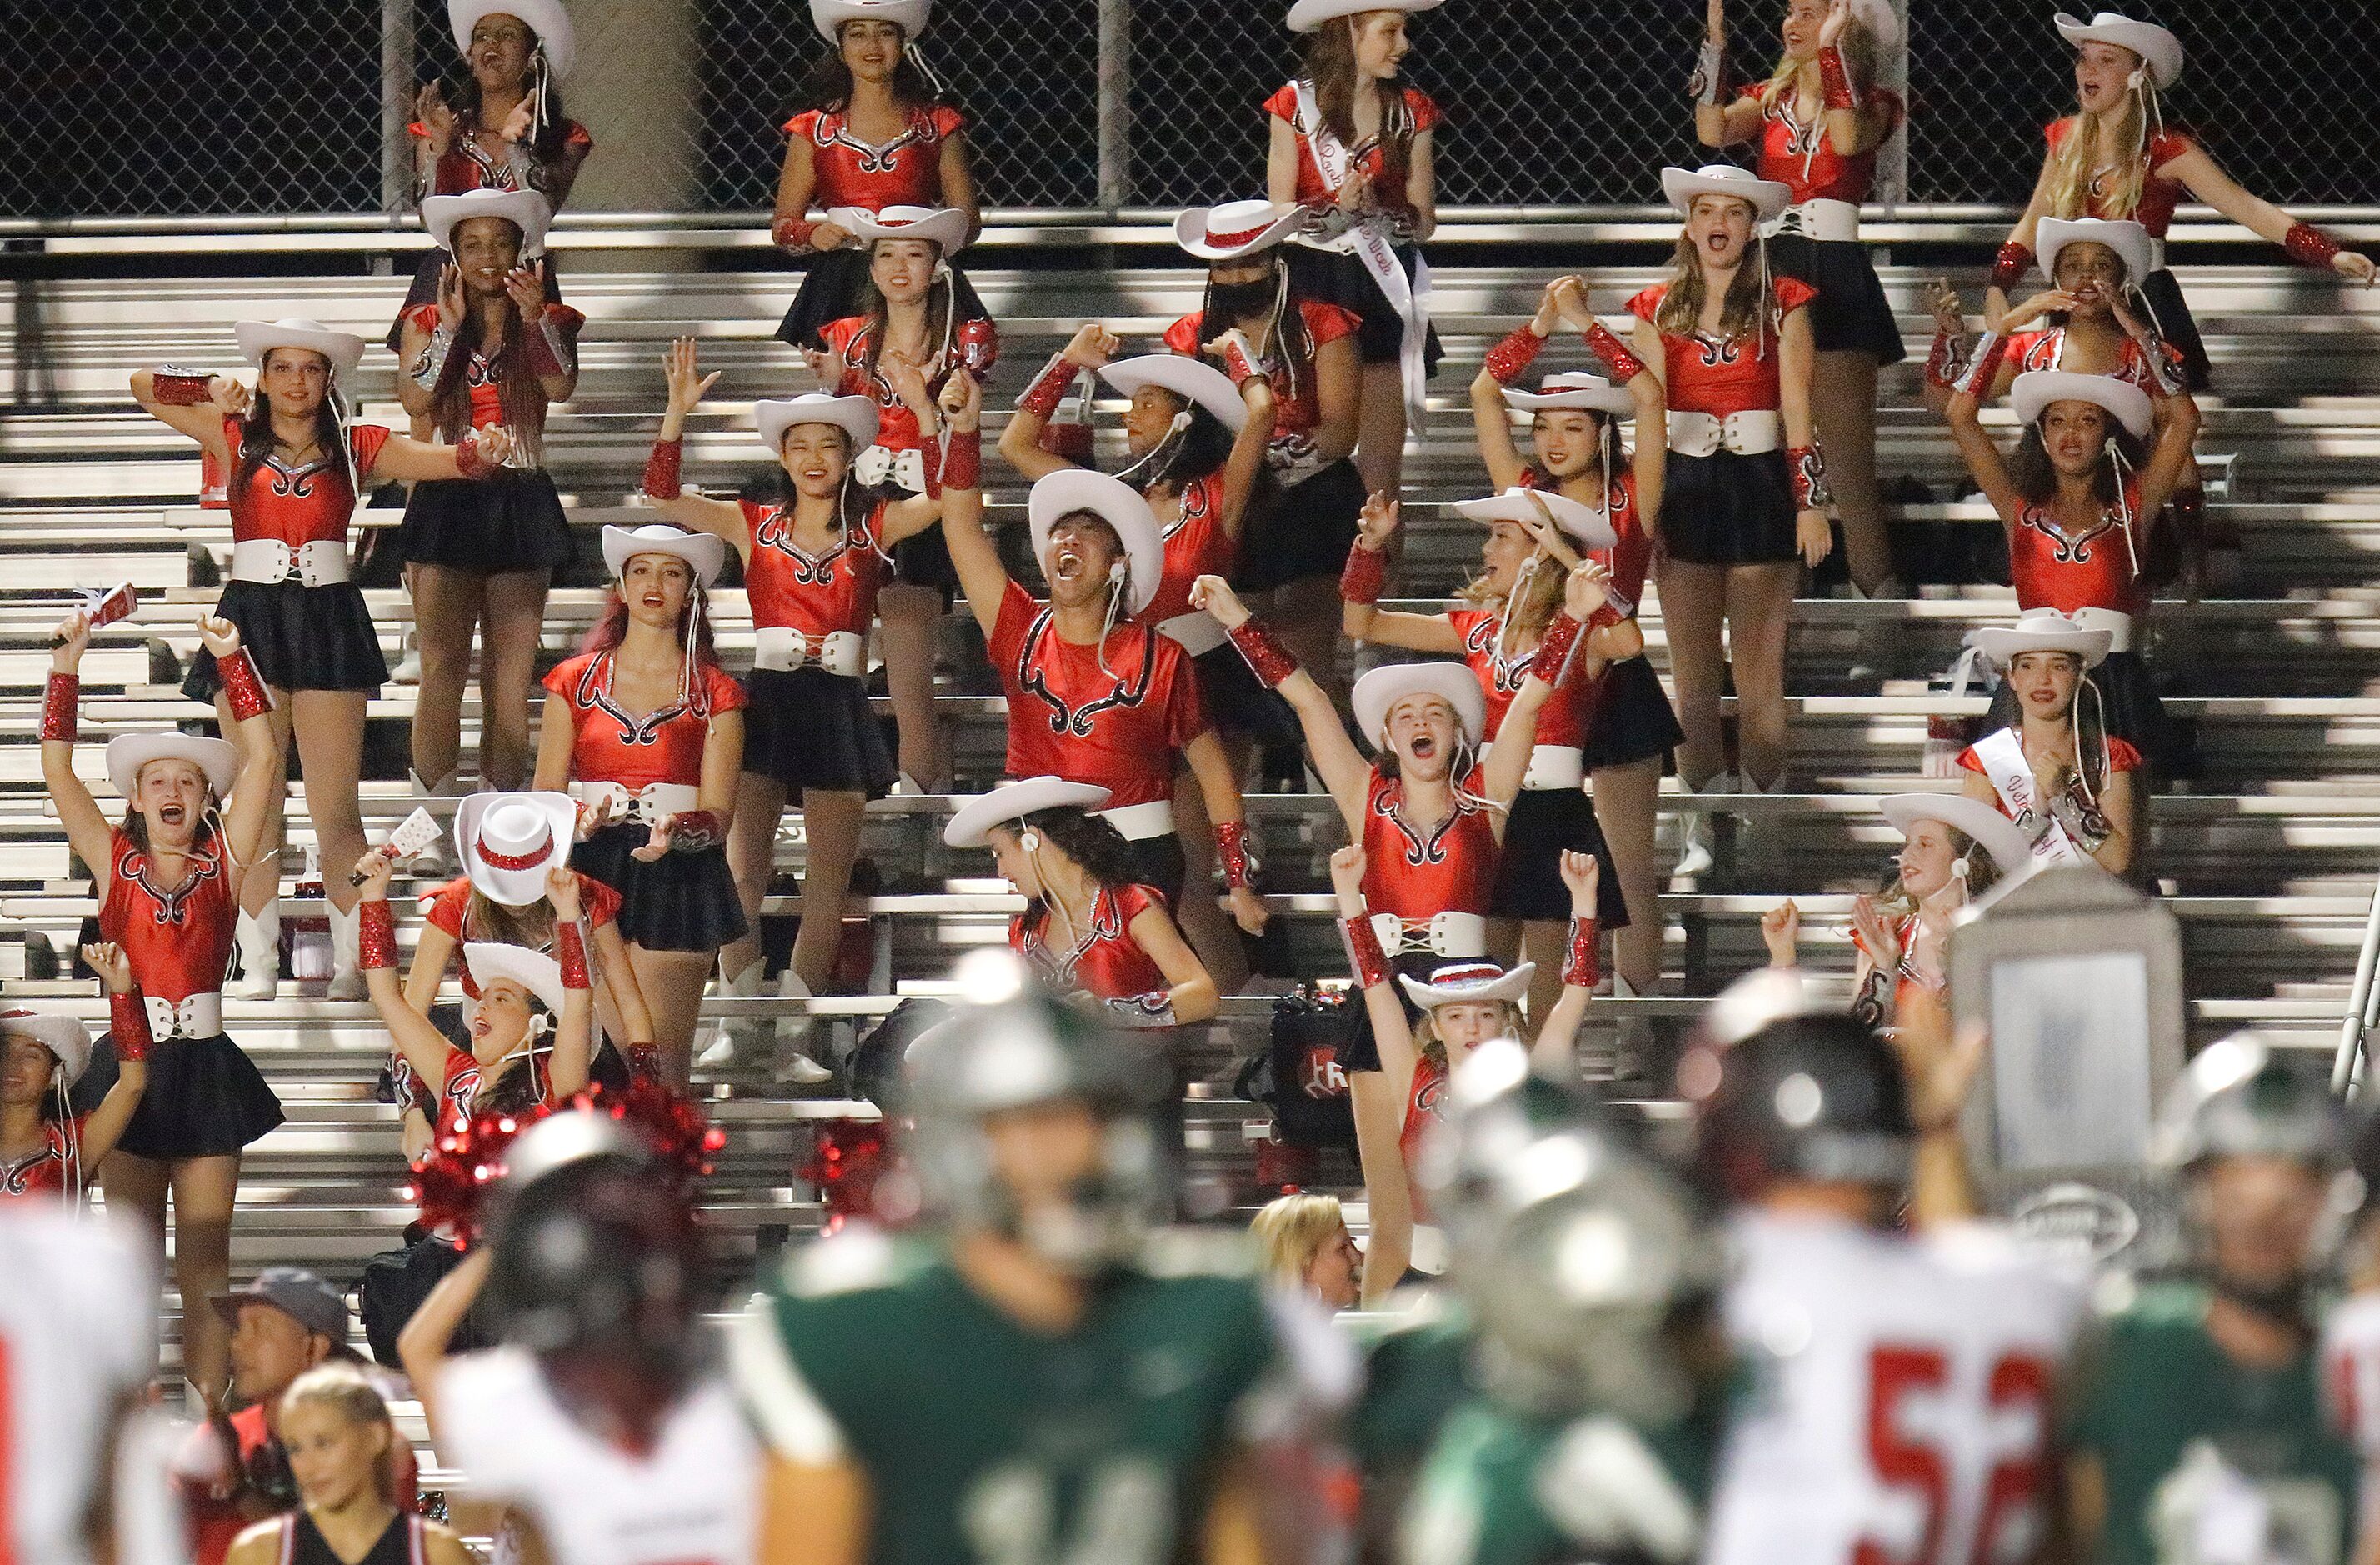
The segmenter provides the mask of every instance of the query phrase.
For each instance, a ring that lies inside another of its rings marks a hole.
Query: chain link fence
[[[442,0],[0,0],[14,48],[0,65],[0,217],[373,213],[405,205],[403,124],[412,91],[457,68]],[[1295,68],[1279,0],[941,0],[923,52],[969,120],[978,176],[986,206],[1083,211],[1177,206],[1260,193],[1267,138],[1261,101]],[[1590,207],[1652,203],[1663,163],[1700,161],[1683,91],[1703,18],[1699,0],[1451,0],[1415,20],[1409,73],[1447,112],[1439,141],[1439,201],[1448,207]],[[564,97],[599,143],[573,205],[628,210],[753,211],[771,205],[788,118],[824,45],[797,0],[574,0],[580,62]],[[2167,107],[2252,189],[2297,205],[2380,204],[2380,162],[2366,156],[2365,84],[2380,78],[2380,38],[2367,0],[2162,0],[2154,9],[2189,42],[2191,67]],[[1912,0],[1907,200],[1930,203],[2020,203],[2040,162],[2042,124],[2071,106],[2070,60],[2042,0]],[[1775,5],[1730,6],[1735,69],[1762,75],[1774,56]]]

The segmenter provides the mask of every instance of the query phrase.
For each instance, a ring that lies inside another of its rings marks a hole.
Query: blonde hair
[[[1541,634],[1561,606],[1567,576],[1553,559],[1540,551],[1523,565],[1519,597],[1513,601],[1491,588],[1484,574],[1472,579],[1457,594],[1463,601],[1503,615],[1504,630],[1514,635]]]
[[[1724,341],[1734,342],[1780,326],[1767,268],[1755,251],[1760,241],[1755,235],[1730,280],[1722,307],[1719,330]],[[1694,243],[1682,229],[1671,261],[1665,293],[1654,317],[1657,329],[1672,336],[1696,335],[1706,298],[1706,281]],[[1765,341],[1758,352],[1766,356]]]
[[[1420,1055],[1442,1071],[1448,1068],[1447,1049],[1435,1026],[1435,1006],[1424,1011],[1414,1029],[1414,1041]],[[1521,1007],[1512,1001],[1494,1001],[1500,1013],[1499,1036],[1525,1038],[1525,1018]],[[1448,1001],[1445,1003],[1473,1003],[1469,1001]]]
[[[2070,128],[2052,155],[2046,194],[2046,213],[2068,220],[2092,215],[2095,176],[2103,165],[2111,169],[2107,186],[2098,191],[2097,216],[2118,220],[2132,219],[2140,206],[2148,178],[2148,88],[2128,91],[2121,108],[2109,117],[2082,110],[2072,116]]]
[[[1319,1251],[1345,1227],[1340,1199],[1330,1195],[1293,1194],[1280,1196],[1260,1209],[1251,1221],[1250,1230],[1259,1247],[1259,1263],[1267,1277],[1291,1287],[1304,1287],[1306,1270]]]
[[[1855,14],[1849,20],[1839,46],[1846,70],[1860,95],[1865,99],[1875,85],[1879,50],[1874,34],[1865,21]],[[1800,73],[1803,64],[1784,55],[1758,94],[1764,111],[1773,111]]]
[[[350,1425],[380,1425],[386,1433],[391,1450],[398,1438],[385,1401],[364,1372],[353,1363],[337,1360],[322,1364],[298,1377],[284,1393],[279,1405],[284,1413],[301,1404],[325,1405],[336,1411]],[[395,1503],[390,1464],[384,1460],[374,1462],[374,1485],[383,1502]]]

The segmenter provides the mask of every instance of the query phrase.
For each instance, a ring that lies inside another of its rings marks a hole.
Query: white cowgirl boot
[[[757,1031],[752,1022],[723,1018],[715,1024],[710,1039],[695,1053],[695,1064],[716,1067],[731,1064],[737,1056],[739,1039],[751,1037]],[[733,977],[722,974],[718,984],[718,994],[722,998],[757,998],[760,993],[766,958],[756,958]]]
[[[1674,880],[1692,880],[1710,872],[1715,865],[1715,813],[1706,807],[1681,811],[1678,818],[1682,839],[1680,855],[1671,872]],[[1682,792],[1692,797],[1736,793],[1739,781],[1730,773],[1723,771],[1712,775],[1698,788],[1682,783]]]
[[[800,1086],[817,1086],[833,1080],[833,1073],[806,1053],[803,1047],[812,1029],[812,1018],[806,1013],[783,1015],[777,1024],[775,1038],[775,1077],[780,1083]],[[812,997],[808,988],[789,964],[780,980],[779,992],[782,997],[807,1001]]]
[[[344,913],[325,899],[333,949],[333,970],[325,998],[334,1001],[355,1001],[366,998],[369,990],[359,964],[360,904]]]
[[[271,1000],[276,996],[280,974],[281,923],[277,900],[255,915],[242,910],[236,920],[236,942],[240,960],[241,978],[229,989],[234,998],[245,1000]]]

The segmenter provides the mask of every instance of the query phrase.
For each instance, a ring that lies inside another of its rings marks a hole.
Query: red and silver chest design
[[[1401,782],[1375,775],[1369,786],[1363,833],[1367,867],[1364,887],[1369,910],[1417,923],[1444,912],[1486,916],[1492,892],[1499,849],[1488,807],[1472,795],[1457,795],[1453,810],[1442,820],[1426,828],[1408,823],[1402,812],[1403,795]]]
[[[179,886],[163,886],[148,858],[120,829],[113,836],[111,881],[99,913],[103,938],[123,947],[142,994],[177,1003],[192,995],[218,993],[229,964],[237,910],[228,869],[219,852],[197,851],[186,859],[187,878]]]
[[[880,502],[864,520],[842,530],[833,547],[814,556],[795,541],[795,522],[789,506],[771,508],[746,502],[741,504],[753,542],[745,579],[755,626],[793,628],[814,637],[843,631],[865,636],[874,617],[877,599],[889,573],[889,561],[878,540],[884,507]]]

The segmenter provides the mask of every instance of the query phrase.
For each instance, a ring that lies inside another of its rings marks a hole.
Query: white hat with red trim
[[[70,1087],[79,1081],[88,1067],[94,1045],[87,1025],[69,1016],[39,1013],[20,1008],[0,1012],[0,1038],[11,1035],[27,1037],[44,1047],[58,1062],[57,1086]]]
[[[2034,424],[2053,403],[2079,400],[2098,406],[2119,421],[2134,437],[2145,438],[2154,423],[2153,405],[2147,394],[2137,386],[2109,375],[2047,370],[2025,371],[2015,379],[2010,392],[2010,406],[2021,424]]]
[[[1515,486],[1499,494],[1454,503],[1453,509],[1466,518],[1484,524],[1510,522],[1524,526],[1539,517],[1536,505],[1542,503],[1559,529],[1581,548],[1588,551],[1610,549],[1617,544],[1617,536],[1607,514],[1557,492]]]
[[[2055,27],[2065,41],[2079,49],[2085,42],[2103,42],[2123,48],[2141,58],[2154,84],[2160,90],[2170,86],[2181,74],[2185,59],[2184,50],[2176,34],[2162,26],[2134,19],[2115,12],[2101,11],[2087,21],[2063,11],[2055,17]]]
[[[905,43],[914,42],[927,28],[931,12],[931,0],[809,0],[809,7],[815,27],[831,43],[839,42],[839,28],[845,22],[863,19],[891,21],[903,29]]]
[[[1212,262],[1236,260],[1280,244],[1305,223],[1305,209],[1295,204],[1256,200],[1226,202],[1214,207],[1186,209],[1178,214],[1173,226],[1178,246],[1191,255]]]
[[[1791,188],[1781,182],[1762,179],[1749,170],[1731,164],[1713,164],[1692,170],[1672,166],[1663,170],[1662,186],[1666,199],[1682,213],[1690,212],[1694,200],[1702,195],[1716,195],[1742,200],[1752,206],[1759,221],[1776,218],[1791,203]]]
[[[1444,0],[1295,0],[1287,15],[1286,25],[1294,33],[1312,33],[1330,20],[1375,11],[1392,11],[1412,13],[1436,8]]]
[[[1044,775],[1005,783],[958,807],[946,823],[942,835],[946,845],[963,848],[985,847],[990,828],[1017,821],[1050,808],[1071,807],[1089,812],[1105,807],[1111,795],[1107,787]]]
[[[1477,678],[1465,664],[1442,659],[1379,665],[1358,678],[1351,693],[1351,705],[1364,740],[1377,748],[1385,747],[1384,729],[1390,711],[1407,697],[1427,696],[1443,699],[1454,711],[1463,737],[1475,747],[1483,740],[1486,717],[1485,699]]]
[[[510,15],[522,22],[533,33],[555,81],[567,78],[576,57],[575,30],[561,0],[448,0],[449,23],[458,51],[468,56],[471,35],[480,21],[490,15]]]
[[[505,190],[483,188],[455,194],[426,197],[420,204],[424,228],[442,250],[453,251],[453,230],[462,223],[475,218],[491,217],[512,223],[520,233],[519,256],[524,259],[541,253],[553,213],[546,197],[533,190]]]
[[[830,208],[830,218],[866,244],[887,239],[910,239],[933,242],[945,259],[964,248],[967,241],[968,213],[959,208],[891,205],[875,212],[856,207]]]
[[[474,942],[464,945],[465,961],[473,980],[483,994],[495,982],[507,981],[520,986],[557,1017],[562,1013],[566,992],[557,958],[504,942]]]
[[[457,803],[453,831],[459,860],[469,884],[494,902],[508,907],[528,907],[545,897],[549,870],[567,862],[576,830],[576,805],[570,795],[559,792],[474,793]]]
[[[1536,969],[1534,963],[1523,962],[1508,970],[1489,960],[1471,959],[1443,964],[1433,969],[1426,980],[1400,974],[1399,984],[1412,1003],[1425,1011],[1451,1004],[1520,1003],[1527,992]]]

